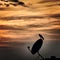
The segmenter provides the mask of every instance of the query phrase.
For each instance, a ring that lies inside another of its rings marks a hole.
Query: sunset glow
[[[44,2],[44,0],[39,1],[41,0],[34,1],[36,0],[32,0],[26,1],[28,0],[22,0],[26,3],[25,4],[29,6],[30,7],[26,7],[20,6],[19,5],[15,7],[11,5],[12,6],[6,7],[4,6],[0,7],[1,11],[0,9],[0,41],[3,42],[21,42],[19,43],[24,42],[32,42],[36,39],[34,38],[38,39],[38,37],[37,37],[40,32],[45,38],[45,40],[49,40],[47,41],[52,40],[60,40],[60,36],[59,38],[60,34],[59,35],[60,31],[60,1],[58,0],[49,1],[51,0],[47,1],[49,2]],[[2,2],[0,1],[0,3],[4,3]],[[0,46],[2,45],[1,43]]]

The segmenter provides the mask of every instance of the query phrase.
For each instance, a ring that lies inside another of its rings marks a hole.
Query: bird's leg
[[[43,59],[41,60],[44,60],[44,57],[38,52],[37,51],[38,55]]]

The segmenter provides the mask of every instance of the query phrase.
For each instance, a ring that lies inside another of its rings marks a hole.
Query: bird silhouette
[[[33,45],[31,50],[29,45],[27,48],[29,49],[29,50],[33,55],[37,53],[38,53],[38,57],[39,56],[43,59],[45,58],[39,53],[39,49],[40,49],[43,43],[44,38],[40,33],[39,35],[40,39],[38,39]]]

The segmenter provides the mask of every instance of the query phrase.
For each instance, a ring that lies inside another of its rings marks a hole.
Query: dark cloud
[[[39,28],[44,26],[42,25],[35,24],[31,24],[26,27],[33,28],[34,27],[35,28]]]
[[[50,29],[52,30],[48,33],[56,34],[60,34],[60,29],[56,29],[58,28],[54,29]]]
[[[37,3],[45,3],[52,2],[56,2],[60,1],[60,0],[43,0]]]
[[[42,16],[10,16],[8,17],[0,17],[0,20],[13,20],[22,19],[26,19],[35,18],[33,19],[40,18],[45,18]]]
[[[14,2],[18,2],[20,0],[8,0]]]
[[[60,6],[60,4],[52,4],[50,5],[46,5],[46,7],[58,6]]]
[[[11,40],[11,38],[7,37],[0,37],[0,43],[3,42]]]
[[[43,24],[45,26],[49,26],[56,25],[60,25],[60,20],[56,20],[58,21],[54,21]]]
[[[0,30],[24,30],[24,28],[20,27],[16,27],[4,25],[0,25]]]
[[[39,1],[41,2],[37,2],[40,3],[45,3],[50,1]]]
[[[4,36],[0,37],[0,43],[4,44],[4,43],[7,43],[7,44],[12,44],[12,43],[15,43],[14,41],[11,40],[18,40],[19,38],[15,38],[13,37],[12,39],[11,37],[3,37]],[[16,43],[19,43],[19,42],[16,42]],[[12,41],[12,42],[11,42]]]
[[[24,44],[22,45],[26,44],[26,42],[19,42],[23,40],[24,41],[24,40],[28,40],[29,38],[30,37],[22,38],[18,38],[10,37],[6,37],[2,36],[2,38],[0,35],[0,44],[6,44],[12,46],[17,46],[21,44]]]
[[[0,10],[7,10],[4,8],[0,8]]]
[[[11,38],[13,37],[6,37],[2,36],[2,38],[0,35],[0,44],[12,44],[13,43],[14,44],[17,39],[18,41],[18,38],[13,38],[15,37]],[[14,40],[14,41],[13,42],[13,40]],[[11,43],[11,41],[12,41],[12,42]],[[18,42],[17,41],[17,43],[18,43]]]
[[[9,7],[9,5],[12,4],[14,6],[20,5],[24,7],[29,7],[27,6],[26,6],[24,2],[17,0],[1,0],[8,3],[9,2],[14,2],[15,4],[12,3],[9,4],[3,3],[7,6],[5,7]]]
[[[52,29],[47,29],[41,30],[46,32],[49,33],[59,35],[60,33],[60,29],[56,28]]]
[[[58,20],[56,21],[54,21],[42,24],[31,24],[26,26],[26,27],[33,28],[40,28],[41,26],[41,28],[45,27],[49,27],[53,25],[60,25],[60,21]]]
[[[60,19],[60,14],[50,14],[52,15],[48,15],[48,17],[59,19]]]
[[[11,45],[12,43],[13,42],[9,42],[15,38],[5,37],[1,37],[0,35],[0,44],[4,45],[2,44]]]
[[[18,20],[23,19],[33,19],[31,18],[36,19],[41,19],[49,17],[49,18],[53,18],[60,19],[60,14],[49,14],[51,15],[41,16],[14,16],[4,17],[0,17],[0,20],[15,20],[20,19]]]

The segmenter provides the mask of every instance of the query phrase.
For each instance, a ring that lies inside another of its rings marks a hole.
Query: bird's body
[[[30,51],[30,46],[28,46],[29,51],[34,55],[34,54],[38,53],[38,56],[42,58],[44,60],[44,57],[39,53],[39,49],[40,49],[43,43],[44,38],[40,33],[39,35],[40,39],[37,40],[34,44],[31,50]]]
[[[34,54],[39,51],[39,50],[41,47],[43,43],[43,40],[42,39],[38,39],[35,43],[32,48],[31,53]]]

